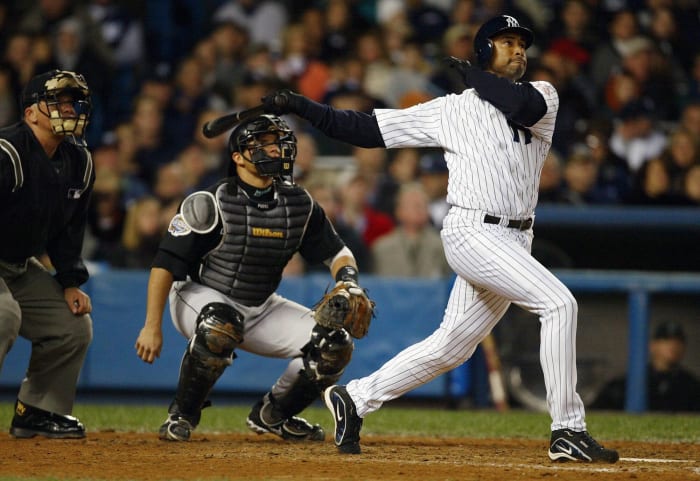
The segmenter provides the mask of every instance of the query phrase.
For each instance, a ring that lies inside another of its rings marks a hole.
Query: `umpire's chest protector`
[[[230,296],[235,301],[248,306],[260,305],[277,289],[282,277],[282,271],[291,257],[299,248],[312,211],[313,203],[306,191],[296,186],[276,184],[276,201],[269,205],[253,203],[234,181],[220,186],[215,194],[223,225],[223,234],[221,243],[204,258],[200,271],[200,282]]]

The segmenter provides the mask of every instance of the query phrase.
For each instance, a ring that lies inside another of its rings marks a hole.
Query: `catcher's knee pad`
[[[189,350],[192,356],[202,361],[213,368],[222,368],[231,364],[234,350],[243,340],[244,323],[241,314],[232,307],[223,303],[211,303],[204,306],[197,319],[197,325],[194,336],[190,342]]]
[[[243,323],[242,316],[232,307],[222,303],[210,303],[203,308],[197,320],[195,334],[188,344],[188,348],[182,360],[174,405],[170,409],[177,409],[179,414],[184,415],[195,427],[199,419],[200,412],[205,403],[210,391],[227,366],[231,365],[234,355],[234,349],[243,339]]]
[[[327,379],[332,383],[339,379],[344,369],[350,361],[354,347],[353,341],[350,335],[343,329],[330,330],[317,324],[312,330],[310,342],[303,348],[305,369],[310,377],[318,380]]]

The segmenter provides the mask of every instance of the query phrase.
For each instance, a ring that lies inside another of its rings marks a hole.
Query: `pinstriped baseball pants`
[[[570,428],[578,431],[586,429],[584,406],[577,392],[576,347],[577,303],[569,289],[531,255],[532,230],[522,231],[502,226],[482,223],[483,213],[453,207],[445,219],[441,234],[447,260],[457,275],[441,324],[430,336],[402,351],[369,376],[348,382],[347,388],[361,417],[376,410],[386,401],[397,398],[409,391],[458,366],[471,357],[480,341],[488,335],[512,303],[539,316],[541,327],[540,359],[547,393],[547,404],[552,420],[551,429]]]

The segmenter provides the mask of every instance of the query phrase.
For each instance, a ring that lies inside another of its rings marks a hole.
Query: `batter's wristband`
[[[340,268],[337,272],[335,278],[336,282],[344,281],[345,282],[352,282],[359,285],[358,277],[359,275],[357,269],[351,266],[346,265]]]

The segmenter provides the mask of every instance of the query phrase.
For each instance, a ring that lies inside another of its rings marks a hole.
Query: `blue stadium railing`
[[[186,341],[174,329],[167,313],[164,322],[165,344],[160,358],[152,365],[146,365],[136,357],[133,346],[144,319],[147,272],[104,270],[93,275],[85,288],[93,299],[94,337],[81,377],[79,388],[87,390],[122,390],[127,391],[174,390],[179,365]],[[363,274],[362,282],[378,305],[377,315],[366,338],[359,341],[351,363],[344,374],[343,380],[365,375],[373,371],[400,350],[430,334],[439,325],[448,297],[452,280],[388,279]],[[645,396],[638,394],[645,392],[650,296],[657,293],[700,293],[700,274],[685,273],[631,272],[555,270],[555,274],[574,292],[605,293],[609,292],[628,293],[628,362],[626,411],[641,412],[647,409]],[[216,389],[233,392],[265,392],[284,368],[284,361],[240,353],[233,365],[218,382]],[[311,275],[302,277],[284,279],[280,289],[282,295],[306,305],[312,305],[329,286],[331,277],[324,275]],[[464,395],[468,364],[447,375],[443,375],[408,395],[439,398],[455,398]],[[27,364],[29,349],[28,343],[20,338],[8,356],[0,374],[0,389],[15,389],[23,377]]]

